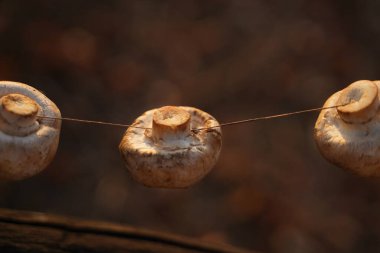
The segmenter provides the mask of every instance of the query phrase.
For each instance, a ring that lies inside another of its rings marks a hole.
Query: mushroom
[[[217,121],[210,115],[198,109],[192,107],[174,106],[165,106],[160,108],[147,111],[142,115],[136,119],[134,123],[128,128],[123,137],[119,146],[122,157],[133,179],[149,187],[172,188],[183,188],[188,187],[202,179],[210,171],[217,161],[222,145],[221,134],[221,130]]]
[[[353,83],[344,89],[335,93],[325,102],[324,107],[337,107],[321,111],[316,123],[314,131],[314,137],[320,152],[328,161],[340,167],[356,173],[362,176],[380,176],[380,126],[379,101],[379,95],[380,81],[374,81],[362,80]]]
[[[56,152],[59,140],[60,128],[60,121],[52,120],[38,117],[41,116],[59,118],[61,117],[60,112],[56,105],[40,92],[32,87],[22,83],[7,81],[0,81],[0,179],[11,180],[20,180],[35,175],[44,169],[50,162],[53,158]]]

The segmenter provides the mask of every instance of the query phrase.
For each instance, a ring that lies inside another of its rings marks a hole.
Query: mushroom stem
[[[337,104],[347,104],[336,108],[339,114],[339,115],[344,122],[349,123],[364,123],[369,121],[376,115],[379,106],[378,89],[377,85],[374,82],[366,80],[362,80],[353,83],[343,90],[340,95]]]
[[[37,121],[37,116],[39,109],[39,107],[35,101],[28,97],[23,95],[14,93],[6,95],[0,98],[0,130],[5,133],[10,135],[17,136],[25,136],[37,130],[40,124]]]
[[[175,136],[181,136],[185,135],[190,134],[190,122],[191,116],[189,112],[181,108],[176,107],[172,106],[165,106],[160,108],[153,114],[152,129],[152,137],[154,141],[166,140]]]

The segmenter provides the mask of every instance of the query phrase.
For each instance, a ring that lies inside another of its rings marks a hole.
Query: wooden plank
[[[54,215],[41,213],[0,209],[0,252],[21,253],[47,252],[52,253],[72,253],[79,252],[83,253],[92,252],[121,252],[140,253],[144,252],[167,253],[193,253],[197,252],[234,253],[241,253],[252,252],[247,250],[238,249],[228,245],[218,245],[202,242],[197,240],[175,235],[126,226],[113,223],[77,219]]]

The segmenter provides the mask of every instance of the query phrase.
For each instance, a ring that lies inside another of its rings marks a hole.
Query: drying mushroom
[[[210,171],[217,161],[222,145],[221,134],[221,130],[217,121],[207,113],[195,108],[187,107],[166,106],[148,111],[135,120],[131,127],[128,128],[123,137],[119,147],[121,153],[126,165],[132,176],[135,180],[149,187],[174,188],[182,188],[187,187],[195,183],[201,179]],[[193,129],[201,129],[194,132]]]
[[[15,180],[20,180],[35,175],[44,169],[50,162],[53,158],[56,152],[59,140],[60,126],[60,121],[40,118],[38,116],[61,118],[60,112],[56,105],[40,92],[32,87],[22,83],[6,81],[0,81],[0,179]]]
[[[355,172],[360,175],[365,176],[380,176],[380,116],[378,112],[379,108],[379,95],[380,81],[374,81],[362,80],[353,83],[344,89],[333,94],[325,103],[323,107],[339,106],[331,109],[322,110],[317,120],[315,127],[314,136],[318,147],[322,155],[330,162],[342,168]]]

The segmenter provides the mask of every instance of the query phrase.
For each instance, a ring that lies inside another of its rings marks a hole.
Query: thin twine
[[[105,125],[110,126],[121,127],[125,128],[128,127],[144,129],[151,129],[149,128],[134,126],[133,126],[129,124],[125,124],[115,123],[100,121],[89,120],[73,118],[61,117],[42,116],[36,116],[39,118],[44,119],[48,119],[65,121],[69,121],[83,123],[92,124]]]
[[[243,120],[228,122],[219,124],[215,126],[198,128],[191,129],[191,131],[196,132],[203,130],[208,130],[216,128],[240,124],[251,123],[256,121],[273,119],[278,118],[287,117],[291,116],[310,112],[319,111],[336,108],[338,107],[348,105],[344,104],[342,105],[338,105],[326,107],[322,107],[303,110],[285,113],[266,116],[257,117]],[[124,124],[108,122],[100,121],[89,120],[73,118],[63,117],[38,116],[37,116],[38,118],[45,119],[49,119],[65,121],[69,121],[82,123],[102,125],[110,126],[127,128],[129,127],[133,128],[146,129],[152,129],[144,127],[134,126],[130,124]]]

